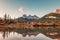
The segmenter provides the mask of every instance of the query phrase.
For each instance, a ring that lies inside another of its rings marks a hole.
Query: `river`
[[[0,40],[53,40],[53,39],[48,37],[41,33],[40,33],[36,35],[31,35],[29,36],[28,34],[25,36],[22,35],[24,34],[20,34],[16,32],[0,32]]]

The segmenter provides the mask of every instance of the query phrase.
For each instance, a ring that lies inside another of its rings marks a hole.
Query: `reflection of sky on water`
[[[0,32],[0,40],[51,40],[53,39],[49,38],[42,34],[41,33],[36,36],[32,35],[31,36],[27,35],[25,36],[27,37],[22,37],[24,36],[15,32],[8,33],[7,31],[8,34],[5,35],[5,39],[3,38],[3,34],[4,33]]]

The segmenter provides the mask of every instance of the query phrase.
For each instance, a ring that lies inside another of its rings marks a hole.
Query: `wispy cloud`
[[[19,10],[21,13],[24,13],[25,10],[24,7],[20,7]]]

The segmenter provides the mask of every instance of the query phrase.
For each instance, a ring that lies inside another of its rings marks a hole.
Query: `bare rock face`
[[[56,13],[59,14],[60,14],[60,9],[56,9]]]

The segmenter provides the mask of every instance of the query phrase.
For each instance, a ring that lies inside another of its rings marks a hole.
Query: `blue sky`
[[[29,14],[33,15],[37,15],[37,16],[41,17],[51,12],[53,12],[57,9],[60,9],[60,0],[0,0],[0,17],[2,17],[5,13],[9,14],[12,18],[17,17],[15,18],[22,16],[24,14],[29,15]],[[23,7],[24,8],[24,12],[22,14],[19,10],[19,8],[20,8]]]

